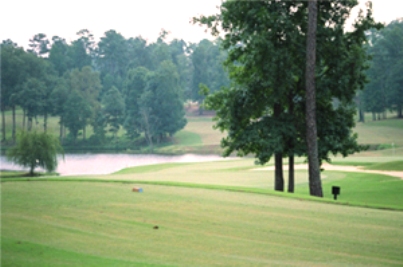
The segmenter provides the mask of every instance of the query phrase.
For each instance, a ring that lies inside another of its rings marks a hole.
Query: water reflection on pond
[[[176,156],[154,155],[110,154],[66,154],[64,160],[60,157],[57,171],[60,175],[94,174],[109,174],[128,167],[139,166],[163,163],[169,163],[202,162],[223,160],[222,157],[214,155],[201,155],[189,154]],[[5,156],[0,156],[0,168],[7,170],[24,170],[23,168],[8,161]]]

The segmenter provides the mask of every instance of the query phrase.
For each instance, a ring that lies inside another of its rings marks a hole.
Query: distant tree
[[[84,98],[80,92],[76,90],[69,93],[69,96],[65,103],[63,119],[64,119],[64,125],[68,128],[72,138],[73,142],[75,142],[78,136],[80,130],[84,129],[90,119],[93,115],[93,111],[90,102],[85,98]]]
[[[150,52],[147,45],[147,41],[140,36],[135,38],[130,38],[127,40],[128,58],[129,61],[127,69],[130,70],[130,69],[134,69],[138,67],[144,67],[148,69],[152,69],[152,62]]]
[[[140,129],[144,134],[146,141],[149,145],[150,149],[150,152],[153,152],[154,144],[154,139],[157,134],[158,118],[154,115],[153,110],[153,92],[149,89],[153,87],[147,87],[145,91],[141,95],[138,101],[139,107],[139,114]]]
[[[155,71],[160,65],[163,61],[173,61],[171,49],[168,44],[164,42],[162,38],[158,38],[157,42],[153,43],[148,46],[149,51],[151,60],[152,61],[152,65],[150,70]]]
[[[382,76],[385,77],[386,85],[385,83],[386,90],[385,95],[390,109],[397,111],[398,118],[403,118],[403,78],[402,74],[403,68],[403,18],[393,21],[388,25],[381,31],[382,37],[379,41],[379,45],[383,48],[385,52],[384,56],[388,58],[388,71],[384,71]]]
[[[50,43],[48,39],[47,38],[46,34],[42,33],[40,33],[33,36],[34,37],[28,41],[30,41],[29,45],[30,49],[28,49],[28,52],[30,52],[38,56],[42,57],[48,55],[48,54],[50,47]]]
[[[86,120],[83,126],[83,138],[86,139],[86,126],[94,123],[94,116],[99,108],[99,95],[102,87],[100,79],[98,72],[94,72],[90,66],[84,66],[81,70],[77,69],[73,69],[70,73],[68,78],[68,82],[69,90],[78,92],[83,99],[88,103],[89,114],[86,114]]]
[[[18,100],[22,108],[23,108],[28,119],[28,123],[27,130],[31,131],[32,127],[33,119],[37,117],[38,115],[42,114],[45,103],[44,103],[46,91],[46,85],[43,81],[38,79],[39,78],[34,78],[30,77],[24,84],[22,89],[19,93]]]
[[[106,123],[106,124],[110,126],[110,130],[113,134],[114,139],[118,131],[119,131],[120,127],[123,122],[125,110],[125,103],[123,98],[120,92],[116,87],[111,87],[102,98],[102,109]]]
[[[52,101],[50,98],[51,93],[56,83],[57,75],[52,65],[46,60],[31,54],[27,54],[24,62],[25,72],[24,82],[21,88],[17,93],[13,95],[13,99],[22,107],[28,119],[28,130],[32,129],[32,120],[39,115],[43,115],[44,119],[44,131],[47,131],[47,120],[52,108]],[[24,72],[23,68],[20,72]]]
[[[15,142],[16,127],[15,114],[15,110],[17,103],[16,95],[21,88],[24,81],[25,71],[24,72],[25,66],[24,60],[27,53],[22,49],[24,48],[19,47],[14,43],[10,40],[4,40],[1,45],[1,59],[0,76],[1,80],[0,105],[2,116],[2,141],[6,141],[6,135],[5,112],[7,109],[11,109],[13,113],[12,138]]]
[[[91,66],[91,59],[90,55],[87,54],[86,49],[82,40],[78,39],[78,40],[73,41],[70,47],[69,48],[69,53],[68,55],[71,60],[71,68],[81,69],[86,66]]]
[[[50,97],[52,106],[52,115],[57,116],[59,116],[59,122],[60,132],[59,137],[61,141],[64,137],[64,117],[65,113],[64,110],[66,106],[65,107],[65,102],[66,102],[69,96],[69,90],[68,85],[66,79],[66,77],[68,77],[67,73],[62,77],[60,77],[57,81],[55,86],[51,93]]]
[[[184,107],[183,103],[184,103],[181,93],[179,82],[179,76],[173,63],[169,61],[163,61],[152,77],[150,77],[150,81],[147,88],[153,93],[153,103],[151,107],[151,115],[157,118],[155,126],[157,142],[163,140],[167,135],[171,136],[180,130],[184,128],[187,122],[185,116]]]
[[[191,99],[191,89],[192,77],[194,69],[192,62],[189,55],[190,51],[190,46],[183,40],[173,39],[169,45],[171,53],[173,63],[176,65],[177,71],[179,75],[180,86],[183,93],[185,99]]]
[[[7,158],[16,164],[30,169],[29,173],[32,177],[34,175],[34,171],[36,167],[41,167],[50,172],[54,171],[58,164],[57,154],[63,154],[63,150],[60,144],[59,140],[52,135],[46,133],[28,132],[23,131],[18,134],[16,146],[10,149],[7,153]]]
[[[141,125],[140,102],[140,98],[147,86],[150,71],[144,67],[139,67],[134,69],[130,69],[124,82],[123,91],[125,102],[125,106],[126,108],[124,124],[123,125],[126,130],[127,134],[130,138],[135,138],[139,136],[141,131]]]
[[[98,47],[96,55],[96,64],[97,68],[101,73],[102,79],[105,75],[109,74],[111,79],[112,79],[112,83],[107,85],[106,90],[108,90],[111,86],[115,86],[120,89],[123,87],[121,83],[126,74],[128,63],[129,65],[128,52],[128,44],[123,36],[119,33],[114,30],[110,30],[105,32],[105,36],[101,38],[100,42],[98,43]]]
[[[220,50],[220,44],[212,42],[206,39],[204,39],[197,44],[193,47],[193,51],[190,56],[194,70],[191,83],[191,99],[200,103],[204,100],[204,96],[199,94],[199,86],[201,83],[206,85],[210,90],[211,94],[217,91],[223,86],[229,86],[229,78],[227,73],[224,69],[223,64],[226,58],[226,52]],[[200,114],[202,113],[202,109],[200,109]]]
[[[72,63],[71,53],[69,50],[72,48],[67,44],[66,40],[62,38],[57,36],[53,36],[52,39],[53,42],[49,52],[49,56],[48,59],[53,65],[59,76],[61,76],[68,70],[73,67],[72,66],[73,62]]]

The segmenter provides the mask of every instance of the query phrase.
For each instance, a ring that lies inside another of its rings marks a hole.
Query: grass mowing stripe
[[[264,189],[235,186],[214,185],[164,181],[125,180],[96,179],[90,178],[27,178],[13,178],[1,179],[1,182],[22,182],[27,181],[36,182],[40,181],[79,182],[138,184],[167,186],[202,189],[247,193],[258,194],[302,200],[331,204],[371,208],[389,210],[403,211],[403,200],[400,194],[403,189],[403,181],[389,176],[375,174],[347,173],[351,177],[340,180],[332,181],[324,180],[323,185],[330,188],[333,185],[342,187],[343,200],[333,201],[333,196],[325,193],[325,198],[319,198],[295,193],[291,194],[283,192],[277,192],[272,189]],[[371,198],[381,202],[381,204],[367,201]],[[303,189],[309,185],[303,184],[296,187]],[[391,187],[389,183],[395,183]],[[386,196],[384,192],[389,192]],[[362,185],[359,184],[361,181]]]
[[[47,266],[51,267],[56,266],[92,266],[96,267],[109,266],[120,266],[124,267],[139,266],[151,267],[166,266],[170,265],[149,264],[151,263],[130,261],[115,259],[109,259],[101,256],[91,255],[74,251],[70,251],[62,249],[59,249],[41,244],[9,238],[2,237],[1,241],[2,249],[2,258],[1,262],[2,266],[17,266],[34,267],[41,266],[45,267]],[[36,257],[32,255],[40,255],[40,257]]]

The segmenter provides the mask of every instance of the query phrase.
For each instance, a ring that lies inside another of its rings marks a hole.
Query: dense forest
[[[60,132],[60,140],[65,144],[71,145],[90,144],[99,146],[115,140],[118,132],[122,127],[125,132],[124,138],[134,146],[147,144],[152,148],[153,144],[163,142],[186,125],[184,102],[189,100],[200,102],[204,99],[199,92],[199,85],[204,84],[213,92],[230,83],[222,63],[227,54],[220,49],[220,40],[215,41],[203,40],[198,43],[189,43],[177,39],[167,42],[167,33],[163,30],[156,42],[150,43],[141,37],[127,39],[114,30],[108,30],[97,44],[89,30],[82,30],[77,33],[77,39],[69,43],[61,37],[55,35],[50,39],[44,34],[38,34],[29,40],[29,49],[25,50],[10,40],[3,41],[1,45],[1,85],[2,142],[15,142],[17,128],[31,131],[33,122],[40,123],[38,117],[43,118],[43,130],[47,132],[47,121],[49,116],[59,116]],[[5,111],[11,111],[13,115],[11,136],[6,136]],[[22,110],[22,122],[17,121],[15,113]],[[92,127],[94,133],[87,137],[87,127]]]

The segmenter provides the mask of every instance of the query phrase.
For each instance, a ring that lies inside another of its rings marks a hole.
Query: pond
[[[62,175],[109,174],[128,167],[140,166],[163,163],[175,163],[198,162],[202,162],[224,160],[224,158],[216,155],[200,155],[190,154],[170,156],[164,155],[142,154],[137,155],[133,154],[66,154],[63,161],[63,157],[59,157],[59,163],[56,172]],[[0,158],[0,169],[5,170],[28,170],[28,168],[23,168],[8,161],[5,156],[1,155]],[[39,167],[36,171],[40,170]]]

